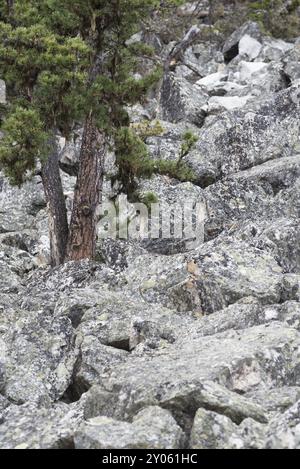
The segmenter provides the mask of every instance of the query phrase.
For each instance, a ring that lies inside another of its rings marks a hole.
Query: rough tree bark
[[[13,13],[14,5],[14,0],[8,0],[6,1],[7,5],[8,14],[11,15]]]
[[[69,237],[67,252],[67,261],[78,261],[84,259],[93,259],[95,256],[97,236],[97,226],[98,222],[97,209],[101,201],[104,161],[107,149],[106,138],[105,134],[99,130],[95,124],[92,113],[86,119],[81,149],[78,178],[74,193],[74,198],[72,215],[71,219]]]
[[[65,260],[68,237],[68,225],[66,205],[63,190],[59,167],[58,149],[55,140],[54,136],[50,143],[51,145],[51,153],[45,163],[43,163],[41,172],[43,185],[48,209],[48,216],[50,243],[51,259],[51,264],[53,267],[63,264]]]

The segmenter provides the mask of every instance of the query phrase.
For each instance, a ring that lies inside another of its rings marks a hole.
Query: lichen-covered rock
[[[300,386],[284,386],[284,387],[272,389],[261,389],[256,391],[249,394],[249,397],[255,402],[263,405],[265,410],[269,413],[273,413],[283,412],[290,408],[299,400],[300,396]]]
[[[299,449],[300,445],[299,420],[299,401],[288,410],[281,415],[277,415],[271,420],[269,424],[261,424],[252,419],[245,419],[240,426],[235,424],[228,418],[220,414],[202,409],[198,410],[195,417],[191,434],[190,447],[194,449],[280,449]],[[285,392],[286,396],[288,391],[286,388]]]
[[[275,417],[270,424],[267,432],[266,445],[266,449],[300,449],[300,401],[295,404],[282,415]]]
[[[34,225],[34,217],[40,209],[45,207],[45,203],[42,190],[41,184],[38,184],[38,178],[28,182],[20,189],[10,186],[7,180],[0,173],[0,233],[20,231],[24,229],[31,229]]]
[[[28,402],[33,402],[38,405],[45,405],[62,397],[70,382],[78,353],[75,346],[75,339],[71,322],[66,318],[53,319],[52,315],[44,311],[28,313],[21,310],[7,315],[2,314],[0,318],[3,347],[1,347],[1,361],[4,365],[5,379],[3,394],[11,401],[17,404]]]
[[[26,404],[19,406],[10,406],[3,413],[3,422],[0,422],[0,449],[7,449],[70,449],[74,448],[73,437],[79,426],[83,421],[82,411],[74,405],[70,406],[64,404],[60,404],[53,407],[38,408],[33,404]]]
[[[275,61],[277,62],[283,59],[288,55],[289,55],[289,51],[293,49],[294,45],[293,43],[287,42],[280,39],[276,39],[269,36],[265,36],[267,37],[263,37],[263,46],[258,58],[261,60],[269,62],[271,61]]]
[[[189,315],[185,318],[173,311],[157,305],[150,305],[142,301],[130,300],[119,294],[112,295],[112,292],[107,292],[106,298],[102,290],[102,298],[99,298],[98,306],[87,310],[83,316],[77,329],[77,344],[80,349],[80,360],[76,368],[73,378],[73,391],[79,396],[94,384],[101,384],[103,380],[118,365],[126,362],[131,359],[130,351],[142,345],[152,350],[163,348],[169,343],[173,343],[181,330],[188,325]]]
[[[282,224],[296,224],[299,212],[297,197],[299,189],[299,156],[295,155],[287,158],[282,158],[259,165],[247,170],[239,172],[207,188],[204,195],[207,201],[207,208],[206,235],[208,239],[218,236],[221,232],[225,232],[225,236],[240,233],[238,237],[249,240],[257,245],[256,237],[269,227],[270,223],[280,231]],[[290,219],[295,221],[290,223]]]
[[[243,94],[236,92],[229,95],[208,97],[204,99],[200,109],[198,102],[203,93],[203,88],[196,84],[190,89],[191,99],[194,106],[206,116],[208,112],[222,111],[222,117],[212,115],[202,121],[203,127],[195,131],[199,138],[195,149],[186,158],[186,162],[194,171],[197,183],[201,186],[205,187],[226,176],[281,157],[289,157],[299,152],[299,124],[298,120],[299,106],[299,90],[297,86],[286,89],[282,80],[280,68],[271,68],[266,66],[266,75],[257,77],[257,84],[253,83]],[[149,141],[154,155],[166,160],[176,154],[180,145],[180,133],[169,126],[161,137]],[[187,120],[184,115],[174,118],[168,116],[167,105],[162,104],[166,113],[163,118],[172,122]],[[170,112],[178,112],[178,107],[172,98],[168,97]],[[185,101],[189,110],[194,109]],[[190,121],[199,127],[199,122]],[[249,81],[246,75],[243,80]],[[235,79],[238,85],[239,78]],[[290,132],[285,132],[288,127]],[[239,71],[238,77],[242,76]]]
[[[239,426],[235,424],[228,418],[223,415],[218,414],[214,412],[203,409],[199,409],[196,414],[191,434],[190,444],[190,448],[195,449],[234,449],[238,450],[245,449],[262,449],[264,444],[264,434],[265,426],[258,423],[251,419],[247,419]]]
[[[191,82],[193,82],[201,77],[204,77],[210,74],[218,72],[220,68],[224,67],[224,57],[221,50],[214,44],[207,44],[199,42],[194,44],[185,51],[182,61],[183,62],[176,67],[176,76],[183,76]]]
[[[129,359],[129,353],[125,350],[116,348],[119,347],[127,347],[127,343],[116,344],[116,346],[104,346],[96,337],[92,336],[85,336],[80,342],[80,359],[74,371],[71,388],[68,391],[68,397],[71,401],[76,400],[94,384],[101,384],[103,380],[109,373],[115,367],[125,362]]]
[[[208,95],[204,92],[199,91],[196,93],[192,84],[184,78],[177,77],[174,73],[170,72],[165,76],[161,92],[161,99],[160,104],[162,111],[162,118],[174,123],[182,121],[187,121],[199,127],[201,127],[205,119],[205,113],[202,109],[208,98]]]
[[[4,421],[4,412],[11,404],[7,399],[0,394],[0,424],[1,426]],[[1,383],[0,385],[0,390],[1,388]],[[1,368],[1,363],[0,366]],[[0,372],[1,374],[1,370]]]
[[[213,242],[210,247],[200,249],[191,262],[196,266],[193,273],[193,280],[199,293],[204,314],[205,313],[211,313],[225,306],[232,304],[245,297],[252,296],[257,297],[263,304],[276,302],[280,299],[281,269],[273,258],[268,254],[251,247],[243,243],[233,243],[216,246]],[[218,290],[218,299],[215,294]]]
[[[288,52],[288,53],[284,55],[283,60],[284,66],[284,70],[286,74],[292,82],[295,82],[300,79],[300,69],[299,65],[300,55],[300,42],[298,41]]]
[[[161,81],[143,102],[128,109],[129,119],[133,122],[161,120],[162,134],[146,138],[150,158],[178,162],[185,131],[190,130],[198,137],[197,144],[183,159],[195,175],[191,181],[182,182],[167,175],[156,175],[146,180],[136,180],[138,197],[157,199],[165,212],[176,204],[176,217],[187,202],[193,207],[201,203],[205,216],[199,234],[175,237],[171,233],[159,238],[99,239],[96,261],[70,262],[53,270],[49,266],[49,243],[47,210],[40,177],[36,175],[21,188],[11,187],[4,176],[0,174],[0,448],[171,448],[252,449],[299,448],[300,351],[300,136],[299,39],[287,42],[264,35],[257,23],[247,22],[226,39],[220,27],[229,14],[228,2],[224,2],[224,17],[211,28],[208,1],[186,4],[174,14],[171,33],[155,21],[155,32],[137,33],[132,39],[152,44],[163,63],[173,48],[178,46],[176,34],[192,12],[197,34],[194,42],[178,55]],[[79,158],[82,130],[78,126],[69,142],[59,137],[61,172],[68,214],[71,210]],[[110,182],[116,172],[116,157],[110,151],[105,162],[103,201],[118,197],[119,186]],[[0,82],[0,101],[4,102],[4,83]],[[121,222],[127,222],[127,212],[121,214]],[[143,68],[147,73],[149,61],[143,60]],[[132,203],[128,212],[137,213]]]
[[[128,283],[137,287],[146,301],[153,303],[160,302],[169,307],[174,307],[179,311],[193,311],[205,314],[210,314],[238,301],[244,297],[253,296],[257,298],[264,304],[275,303],[280,300],[282,277],[282,270],[271,255],[242,242],[231,243],[227,241],[221,244],[213,242],[205,244],[196,250],[190,253],[188,257],[178,255],[169,257],[165,260],[157,256],[153,258],[150,268],[145,257],[138,257],[125,272]]]
[[[298,118],[300,99],[299,87],[292,87],[260,100],[253,106],[253,102],[239,110],[228,111],[222,113],[222,118],[215,116],[206,120],[205,124],[199,132],[199,139],[195,150],[188,156],[187,161],[193,168],[197,176],[197,180],[200,185],[206,186],[223,177],[281,157],[290,156],[297,153],[299,146],[299,125]],[[288,126],[290,132],[285,132]],[[211,177],[212,172],[215,178]]]
[[[147,407],[136,415],[131,423],[119,421],[106,417],[98,417],[87,421],[75,435],[75,447],[78,449],[177,449],[181,447],[183,439],[183,432],[169,412],[159,407]]]
[[[228,390],[214,382],[205,382],[202,387],[199,387],[199,395],[197,399],[202,408],[213,409],[218,413],[229,417],[233,422],[240,423],[247,418],[252,418],[257,421],[263,423],[267,423],[268,419],[264,409],[258,405],[233,392]]]
[[[22,279],[14,272],[9,267],[4,256],[1,259],[1,251],[0,253],[0,281],[1,285],[2,293],[15,293],[20,292],[21,289],[22,291]]]
[[[172,411],[183,425],[188,425],[193,414],[198,408],[217,401],[220,410],[222,403],[220,396],[216,399],[213,393],[202,393],[203,382],[212,381],[221,383],[233,391],[240,393],[245,393],[261,387],[272,388],[287,385],[295,385],[299,382],[298,363],[299,333],[292,328],[286,327],[278,323],[270,325],[250,328],[243,331],[230,331],[206,337],[200,336],[190,337],[189,331],[184,332],[180,339],[155,353],[150,351],[142,356],[133,354],[130,360],[114,369],[103,383],[105,389],[115,393],[115,405],[114,416],[119,419],[129,418],[146,405],[159,405]],[[224,389],[224,406],[232,417],[230,405]],[[238,400],[233,399],[233,409],[237,409],[237,405],[245,412],[248,406],[238,404]],[[255,418],[261,420],[262,414],[258,410]]]

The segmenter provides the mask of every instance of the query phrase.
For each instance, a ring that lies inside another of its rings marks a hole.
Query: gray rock
[[[151,266],[149,267],[148,259],[143,256],[138,257],[125,272],[126,278],[131,287],[139,290],[145,300],[152,303],[162,302],[165,306],[175,308],[179,311],[192,311],[204,314],[209,314],[222,309],[248,296],[254,296],[264,304],[279,302],[281,294],[282,270],[275,260],[271,255],[244,242],[230,243],[228,240],[221,244],[214,242],[207,243],[190,253],[188,257],[177,255],[163,259],[158,256],[152,258]]]
[[[283,302],[288,301],[295,301],[299,302],[300,300],[300,276],[297,274],[287,274],[283,276],[282,291],[282,300]]]
[[[208,218],[206,225],[206,232],[208,239],[212,238],[224,231],[225,236],[240,233],[239,237],[247,239],[257,245],[256,238],[265,230],[269,229],[270,219],[274,229],[280,230],[281,222],[285,225],[290,223],[289,219],[294,220],[291,224],[296,223],[299,212],[297,197],[299,181],[299,156],[293,156],[268,162],[245,171],[241,171],[207,188],[204,195],[207,201]]]
[[[157,176],[142,182],[139,187],[140,194],[145,194],[150,191],[155,194],[158,201],[161,214],[166,218],[166,214],[173,210],[178,218],[178,224],[175,230],[175,223],[167,219],[170,223],[170,230],[168,234],[162,233],[161,224],[160,229],[159,238],[154,238],[150,237],[141,240],[140,245],[147,251],[151,253],[166,255],[170,255],[190,251],[203,243],[204,230],[204,226],[206,215],[206,200],[204,192],[202,189],[189,182],[181,183],[173,179],[161,176]],[[184,232],[183,227],[182,220],[187,218],[189,214],[195,214],[195,210],[196,204],[203,209],[202,216],[198,215],[199,230],[193,229],[190,234]],[[136,259],[137,255],[131,257],[130,261],[127,266]],[[137,248],[134,253],[138,253]]]
[[[0,174],[0,212],[1,216],[0,221],[0,233],[20,231],[24,229],[31,229],[34,224],[34,217],[40,209],[45,207],[45,204],[41,185],[39,182],[39,178],[35,178],[31,181],[27,182],[21,189],[15,187],[11,187],[6,179]]]
[[[156,175],[148,180],[136,180],[140,196],[153,192],[164,210],[178,202],[176,216],[185,202],[201,203],[205,209],[204,240],[167,236],[154,239],[99,239],[97,247],[97,261],[72,262],[55,269],[49,269],[49,244],[47,211],[40,178],[35,176],[20,189],[10,187],[6,178],[0,177],[0,444],[4,448],[206,448],[235,449],[300,448],[299,419],[300,282],[299,219],[300,215],[299,40],[288,42],[263,36],[256,23],[248,22],[227,39],[223,51],[224,35],[207,24],[196,25],[197,38],[171,66],[170,71],[144,101],[127,109],[131,122],[162,118],[162,134],[145,140],[152,159],[177,161],[184,132],[191,129],[198,138],[196,146],[184,160],[194,172],[195,180],[183,183],[170,177]],[[72,207],[82,130],[78,127],[69,143],[59,137],[62,177],[68,212]],[[170,32],[157,21],[154,32],[136,35],[132,40],[140,39],[153,46],[163,62],[177,42],[170,43]],[[110,152],[106,159],[103,200],[114,199],[118,194],[118,184],[111,185],[110,174],[116,174],[116,156]],[[181,14],[198,6],[197,23],[207,23],[208,1],[184,7],[169,20],[181,28]],[[153,64],[144,59],[140,69],[148,71]],[[0,81],[0,102],[4,91]],[[225,15],[231,13],[225,4]],[[121,220],[127,223],[127,212]]]
[[[0,393],[1,393],[3,392],[5,384],[6,376],[4,358],[4,352],[3,354],[4,348],[4,344],[1,338],[0,345],[1,354],[0,369]],[[1,403],[4,398],[4,397],[0,394],[1,396]]]
[[[97,257],[107,265],[114,269],[115,272],[121,272],[125,270],[128,266],[132,260],[138,256],[146,253],[146,250],[141,245],[141,240],[130,239],[120,239],[106,238],[99,241],[97,248]]]
[[[207,247],[200,251],[198,255],[193,256],[194,261],[197,266],[195,273],[194,280],[200,296],[203,312],[208,313],[214,312],[224,305],[225,306],[232,304],[244,297],[253,296],[258,298],[263,304],[277,302],[280,296],[281,269],[271,256],[263,252],[249,247],[245,243],[228,245],[224,244],[225,245]],[[216,300],[215,291],[218,291],[218,299]]]
[[[200,2],[198,1],[191,2],[187,2],[183,5],[178,8],[178,15],[190,17],[192,15],[196,15],[201,18],[208,16],[209,12],[207,8],[206,10],[205,7],[207,7],[207,3],[205,0]]]
[[[159,405],[170,410],[183,425],[187,425],[197,409],[216,401],[219,409],[222,408],[222,401],[211,393],[207,396],[201,392],[205,381],[219,382],[238,393],[246,393],[261,387],[272,388],[284,385],[295,385],[299,384],[298,367],[298,352],[299,334],[293,329],[276,323],[266,326],[259,326],[236,332],[232,331],[207,337],[200,336],[191,338],[188,332],[175,342],[160,350],[158,354],[152,352],[142,356],[134,356],[127,362],[115,368],[108,379],[104,380],[105,388],[115,393],[115,406],[114,416],[119,419],[129,418],[145,405]],[[230,405],[224,389],[224,404],[223,413],[229,412]],[[232,393],[233,409],[237,410],[238,396],[235,400]],[[248,408],[241,404],[242,413]]]
[[[242,446],[242,442],[237,437],[237,426],[228,418],[223,415],[220,415],[214,412],[203,409],[199,409],[196,414],[191,434],[190,443],[190,449],[203,449],[207,450],[218,449],[231,449],[235,446]]]
[[[274,418],[270,424],[267,432],[266,443],[266,449],[300,449],[300,419],[299,414],[300,401],[299,401],[282,415]]]
[[[81,144],[82,134],[82,128],[78,132],[74,133],[72,140],[68,141],[61,140],[61,146],[62,148],[59,155],[61,168],[67,173],[72,176],[77,175],[79,167],[79,160]]]
[[[249,397],[259,404],[264,406],[264,408],[267,412],[271,412],[276,413],[285,411],[294,405],[299,400],[300,396],[300,387],[291,387],[285,386],[280,388],[264,390],[264,389],[257,390],[249,395]]]
[[[192,326],[190,331],[192,335],[197,334],[205,336],[213,335],[222,332],[232,329],[235,330],[243,330],[267,322],[264,313],[264,309],[260,303],[256,298],[251,297],[245,298],[239,302],[213,314],[203,317],[202,321],[196,325]]]
[[[218,72],[218,70],[224,66],[224,57],[221,51],[214,44],[196,43],[187,49],[184,54],[182,61],[182,65],[176,66],[176,72],[177,76],[182,76],[193,83],[197,79],[204,77],[210,74]]]
[[[31,313],[20,311],[8,315],[2,314],[0,319],[2,332],[1,338],[4,345],[1,360],[5,369],[5,376],[4,395],[17,405],[29,401],[41,405],[47,404],[51,401],[55,401],[62,397],[70,382],[77,354],[74,342],[74,335],[70,321],[65,318],[54,319],[48,312],[42,311]]]
[[[300,69],[299,65],[300,55],[300,43],[296,43],[293,48],[291,48],[287,54],[285,54],[283,58],[284,70],[286,74],[292,82],[295,82],[300,79]]]
[[[293,44],[286,42],[281,39],[275,39],[271,37],[263,37],[263,47],[258,58],[264,61],[276,61],[278,62],[286,56],[293,47]]]
[[[0,424],[1,426],[4,420],[4,416],[3,415],[5,410],[11,405],[9,401],[4,397],[0,394]],[[2,376],[0,379],[1,379],[4,377]],[[1,368],[1,363],[0,366]],[[0,372],[1,374],[1,370]],[[1,387],[1,383],[0,385]]]
[[[187,162],[195,170],[198,184],[204,187],[223,177],[281,157],[296,155],[299,147],[299,124],[297,117],[299,110],[299,90],[295,86],[287,90],[274,94],[263,101],[258,101],[254,106],[250,104],[242,109],[222,113],[222,120],[217,115],[207,119],[204,126],[199,132],[199,139],[195,149],[187,158]],[[285,132],[288,126],[290,132]]]
[[[202,111],[206,116],[209,109],[213,110],[222,111],[227,107],[242,106],[242,109],[234,109],[230,111],[222,112],[222,118],[215,116],[210,116],[203,121],[203,126],[200,130],[192,128],[199,138],[195,149],[186,157],[186,162],[194,171],[197,184],[204,187],[227,175],[260,165],[270,160],[296,155],[299,150],[299,124],[297,118],[299,110],[299,103],[298,88],[294,87],[278,92],[285,87],[279,67],[270,65],[266,70],[264,77],[258,76],[257,83],[248,87],[244,95],[240,93],[221,97],[205,98],[201,105]],[[187,124],[180,125],[179,129],[164,122],[165,132],[159,137],[149,140],[151,154],[157,158],[168,159],[175,159],[178,154],[184,129],[188,128]],[[203,92],[197,84],[191,87],[193,106],[197,103],[198,98]],[[178,112],[179,108],[171,97],[170,101],[170,112]],[[174,122],[181,120],[181,117],[174,119],[169,116],[164,116]],[[252,94],[253,90],[260,98]],[[193,108],[188,104],[188,110]],[[289,127],[289,132],[284,131]]]
[[[199,409],[196,414],[191,434],[190,444],[190,448],[195,449],[243,449],[259,449],[263,448],[264,440],[264,426],[250,419],[245,420],[240,426],[235,425],[229,418],[211,411]]]
[[[179,155],[180,149],[182,142],[182,136],[187,130],[192,128],[193,132],[197,134],[197,128],[185,122],[180,122],[175,124],[167,121],[162,120],[160,122],[162,129],[161,135],[147,138],[147,145],[151,156],[155,159],[177,160]],[[148,181],[141,181],[142,184],[144,184]]]
[[[285,75],[282,64],[277,62],[273,62],[269,63],[265,62],[250,62],[241,60],[237,68],[235,67],[231,68],[228,78],[235,86],[228,90],[228,95],[233,96],[240,96],[240,100],[244,98],[245,103],[239,107],[242,107],[250,103],[256,104],[261,99],[265,99],[268,95],[272,98],[272,93],[275,93],[285,89],[291,84]]]
[[[203,107],[204,111],[208,114],[214,114],[228,110],[229,111],[237,109],[243,108],[249,100],[251,96],[241,96],[243,97],[235,96],[214,96],[209,99],[207,105]]]
[[[75,447],[78,449],[171,449],[177,449],[181,447],[183,438],[183,433],[169,412],[159,407],[147,407],[136,415],[131,424],[126,422],[119,421],[106,417],[97,417],[87,421],[85,425],[76,433],[75,440]]]
[[[96,338],[92,336],[85,336],[80,343],[80,360],[74,373],[71,386],[67,391],[67,399],[71,402],[78,400],[82,394],[86,392],[93,384],[101,384],[103,380],[111,370],[129,359],[129,353],[124,350],[115,348],[116,347],[105,346]],[[119,347],[124,347],[128,345],[120,344]]]
[[[284,413],[273,418],[269,425],[263,425],[256,422],[252,419],[247,419],[243,421],[241,425],[237,426],[229,419],[219,414],[201,409],[196,414],[192,430],[190,444],[192,449],[299,449],[300,444],[299,435],[299,401]],[[267,399],[271,402],[272,396],[276,398],[276,391],[273,391]],[[277,397],[280,393],[283,399],[284,393],[279,390]],[[286,397],[289,390],[285,389]]]
[[[202,108],[205,104],[209,96],[200,90],[194,90],[193,85],[189,83],[186,79],[177,77],[173,72],[169,72],[164,78],[161,93],[160,105],[162,110],[161,113],[162,119],[175,123],[182,121],[187,121],[199,127],[203,125],[206,115]]]
[[[259,25],[257,23],[249,21],[242,26],[231,35],[226,41],[223,47],[223,52],[226,63],[230,61],[239,54],[239,45],[242,38],[247,35],[254,39],[259,40],[261,39],[262,35]]]
[[[183,318],[171,310],[166,309],[159,305],[150,305],[140,300],[126,299],[124,295],[117,294],[113,296],[111,291],[107,291],[107,298],[102,289],[102,294],[98,301],[98,306],[90,309],[83,315],[80,325],[77,330],[77,343],[80,348],[80,360],[73,378],[73,392],[77,398],[94,384],[101,384],[103,380],[115,367],[131,359],[129,351],[141,345],[151,349],[160,349],[175,341],[180,329],[187,326],[188,318]]]
[[[257,421],[263,423],[267,423],[268,419],[266,414],[263,408],[254,403],[250,400],[236,394],[213,382],[205,382],[202,387],[199,387],[199,392],[197,399],[201,407],[213,410],[220,414],[227,416],[234,422],[239,424],[240,423],[247,418],[252,418]]]
[[[11,406],[3,414],[4,421],[0,427],[0,449],[70,449],[74,448],[73,437],[78,427],[83,421],[82,411],[74,406],[69,406],[62,404],[57,405],[51,408],[38,408],[32,404],[25,404],[21,406]]]
[[[16,274],[18,273],[13,272],[4,260],[5,258],[1,256],[0,258],[0,280],[2,291],[2,293],[16,293],[22,290],[22,282],[21,278]],[[1,255],[1,251],[0,254]]]
[[[84,310],[88,307],[93,306],[98,297],[97,293],[91,293],[91,289],[87,290],[83,296],[76,292],[77,289],[83,288],[92,285],[96,292],[99,288],[107,287],[115,281],[115,274],[113,270],[99,263],[91,262],[87,260],[79,263],[75,262],[71,262],[54,269],[48,268],[34,271],[27,277],[27,291],[31,293],[23,296],[20,300],[20,306],[24,309],[30,311],[35,311],[43,308],[53,312],[60,296],[62,304],[66,296],[70,297],[71,292],[74,297],[73,304],[79,301],[78,308]],[[63,303],[60,307],[64,308]],[[72,311],[69,316],[72,317]]]
[[[101,416],[105,416],[110,418],[114,418],[117,404],[114,393],[106,390],[100,385],[93,385],[90,389],[81,396],[79,400],[76,404],[81,410],[83,414],[85,421],[97,417]]]

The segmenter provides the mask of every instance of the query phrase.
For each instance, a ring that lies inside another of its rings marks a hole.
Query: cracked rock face
[[[99,240],[97,262],[70,263],[50,270],[46,206],[39,178],[35,177],[20,189],[10,187],[6,179],[0,174],[0,448],[41,449],[71,448],[244,449],[300,449],[300,202],[300,135],[299,120],[300,100],[299,39],[289,42],[265,36],[256,23],[247,22],[230,36],[197,40],[187,48],[162,81],[159,92],[149,96],[147,102],[131,108],[130,114],[134,123],[146,118],[161,119],[162,134],[146,139],[151,158],[176,161],[184,132],[190,128],[198,137],[197,145],[185,159],[196,175],[193,182],[183,182],[160,175],[138,182],[141,193],[153,192],[163,207],[189,200],[205,205],[204,241],[192,246],[188,239]],[[77,129],[73,142],[60,141],[62,174],[68,209],[71,208],[74,177],[77,172],[81,130]],[[151,38],[163,58],[174,45],[157,36]],[[202,23],[208,15],[207,2],[203,0],[198,19]],[[104,199],[116,190],[105,181]],[[0,102],[4,99],[5,85],[0,79]],[[114,171],[114,158],[111,154],[107,165]],[[179,18],[195,6],[179,10]]]
[[[46,403],[58,400],[63,395],[72,375],[77,353],[72,326],[67,318],[60,318],[56,320],[50,315],[43,311],[24,314],[21,310],[15,314],[6,313],[5,320],[0,322],[1,326],[1,341],[3,345],[3,350],[1,354],[1,361],[3,365],[5,378],[3,395],[16,404],[21,404],[27,402]]]
[[[105,417],[99,417],[88,420],[75,436],[75,447],[78,449],[113,449],[117,448],[122,449],[176,449],[181,447],[183,436],[183,432],[169,412],[159,407],[147,407],[135,416],[132,423],[123,422]]]

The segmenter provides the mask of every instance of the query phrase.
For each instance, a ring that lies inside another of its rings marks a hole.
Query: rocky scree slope
[[[186,50],[182,58],[165,79],[159,94],[151,96],[144,107],[137,106],[130,111],[134,120],[159,118],[164,129],[162,135],[147,139],[151,155],[157,158],[176,158],[184,129],[193,129],[199,138],[197,145],[186,160],[196,174],[196,181],[183,183],[161,176],[140,182],[140,190],[154,192],[162,203],[191,199],[204,202],[207,208],[205,243],[190,251],[184,241],[165,240],[144,242],[107,240],[98,246],[101,262],[71,263],[51,271],[46,265],[48,245],[46,209],[41,186],[35,179],[19,190],[10,187],[4,177],[0,181],[0,448],[300,448],[300,153],[299,113],[300,109],[300,38],[290,43],[264,36],[256,23],[248,22],[221,43],[197,41]],[[62,174],[69,207],[74,179],[71,168],[76,168],[79,145],[61,142],[61,161],[67,172]],[[162,57],[173,46],[160,44]],[[112,194],[106,183],[107,198]]]

